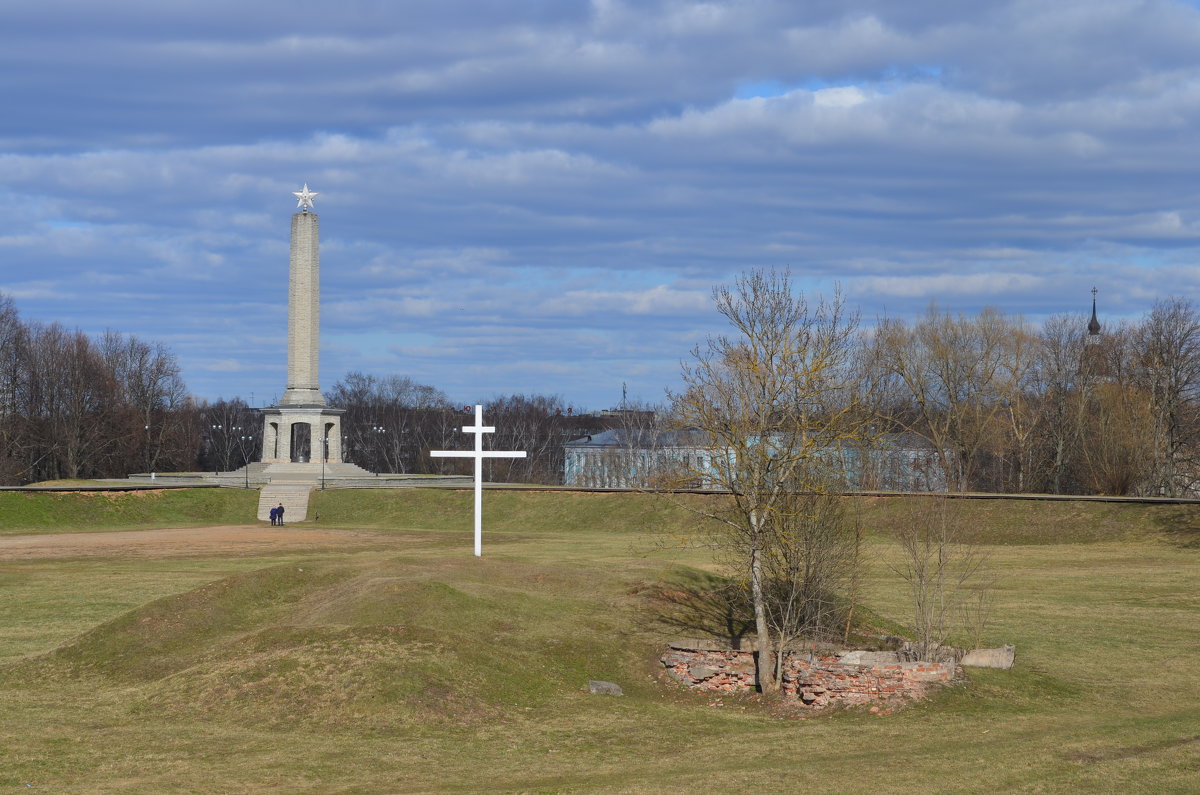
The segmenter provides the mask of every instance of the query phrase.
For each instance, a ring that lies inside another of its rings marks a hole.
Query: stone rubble
[[[921,699],[931,688],[947,684],[959,674],[961,668],[955,663],[902,662],[896,652],[875,652],[815,647],[791,652],[785,656],[781,688],[784,695],[812,708],[822,708],[834,705],[852,705]],[[661,659],[669,675],[688,687],[703,691],[726,692],[754,692],[755,664],[753,651],[717,648],[701,643],[673,643]]]

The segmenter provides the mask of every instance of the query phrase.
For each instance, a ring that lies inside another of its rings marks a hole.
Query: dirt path
[[[218,554],[264,555],[277,551],[364,548],[395,543],[395,538],[363,531],[264,527],[260,525],[198,527],[133,531],[0,536],[0,561],[13,560],[107,556],[146,558],[162,558]]]

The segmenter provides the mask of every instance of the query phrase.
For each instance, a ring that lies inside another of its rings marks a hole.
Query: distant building
[[[695,479],[687,483],[671,482],[676,487],[711,488],[716,485],[716,468],[723,454],[706,443],[700,431],[667,431],[614,429],[568,442],[564,445],[564,485],[588,488],[628,488],[651,487],[661,475],[682,470],[696,473]],[[848,489],[910,492],[945,491],[947,481],[935,449],[926,440],[911,434],[885,434],[869,443],[845,444],[824,454],[841,458],[836,469],[846,474]]]
[[[947,479],[936,449],[927,439],[911,433],[888,433],[869,441],[845,444],[837,451],[842,457],[841,468],[847,475],[849,489],[867,491],[925,492],[941,492],[947,490]]]
[[[651,486],[656,475],[681,469],[709,470],[712,451],[701,444],[696,432],[614,429],[564,443],[564,484],[589,488],[634,488]],[[687,486],[702,487],[704,483],[692,483]]]

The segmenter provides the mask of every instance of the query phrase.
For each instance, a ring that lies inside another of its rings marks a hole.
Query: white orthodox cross
[[[482,556],[482,459],[487,458],[525,458],[526,451],[483,451],[483,433],[495,433],[495,426],[483,426],[482,413],[482,405],[476,404],[475,409],[475,424],[471,426],[463,426],[462,432],[475,434],[475,447],[473,451],[431,451],[430,456],[438,457],[473,458],[475,462],[474,473],[474,530],[475,556]]]

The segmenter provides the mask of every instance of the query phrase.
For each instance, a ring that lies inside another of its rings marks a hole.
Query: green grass
[[[105,492],[0,492],[0,535],[29,533],[106,531],[153,528],[206,526],[253,523],[257,507],[258,491],[235,489],[173,489],[161,490]]]
[[[1017,500],[951,500],[945,501],[949,517],[969,542],[988,544],[1053,544],[1132,540],[1159,535],[1181,546],[1200,547],[1200,505],[1145,505],[1080,501],[1044,502]],[[235,489],[180,489],[127,492],[79,492],[57,493],[0,492],[0,535],[20,533],[56,533],[254,523],[259,491]],[[485,518],[490,534],[545,535],[560,539],[602,528],[617,536],[684,538],[702,521],[685,508],[711,506],[720,498],[685,494],[669,499],[653,495],[499,490],[485,493]],[[325,527],[443,531],[470,530],[472,505],[470,490],[416,489],[314,490],[308,523]],[[888,535],[914,506],[928,505],[928,498],[853,498],[868,531]]]
[[[1096,501],[1053,501],[986,499],[948,499],[944,501],[949,521],[957,527],[964,541],[985,544],[1055,544],[1129,540],[1166,533],[1173,534],[1182,541],[1190,537],[1200,538],[1200,506],[1121,503],[1108,503]],[[868,527],[886,532],[904,520],[908,513],[930,505],[930,497],[889,497],[858,499],[864,522]]]
[[[945,501],[948,518],[960,531],[964,541],[980,544],[1041,544],[1090,543],[1163,537],[1183,546],[1200,546],[1200,505],[1147,505],[1085,501],[980,500],[952,499]],[[623,536],[658,534],[668,539],[687,536],[702,520],[686,508],[711,506],[720,498],[696,495],[679,495],[669,499],[649,494],[489,491],[484,494],[485,523],[492,534],[548,535],[556,538],[601,529]],[[330,490],[314,493],[311,511],[322,526],[388,529],[400,527],[452,531],[472,527],[472,499],[470,490]],[[850,498],[871,534],[890,535],[912,510],[930,504],[926,497]]]
[[[886,717],[854,709],[807,720],[778,717],[755,697],[722,699],[680,691],[658,680],[656,658],[672,631],[655,617],[653,585],[706,581],[707,552],[656,544],[655,532],[672,539],[694,521],[687,513],[645,495],[492,493],[485,496],[485,559],[471,556],[469,492],[406,491],[321,492],[313,502],[322,526],[369,529],[391,540],[384,550],[175,559],[0,560],[0,787],[99,792],[224,791],[570,791],[673,792],[754,787],[765,791],[892,792],[910,791],[1191,792],[1200,780],[1200,672],[1195,664],[1200,598],[1195,585],[1198,551],[1187,543],[1190,512],[1066,503],[1051,519],[1013,503],[970,516],[1002,574],[996,623],[984,640],[1018,644],[1018,663],[1012,671],[971,671],[968,682]],[[885,621],[906,621],[903,590],[888,566],[898,552],[887,533],[896,503],[864,509],[872,534],[865,601]],[[589,696],[584,687],[594,677],[623,685],[623,698]]]

